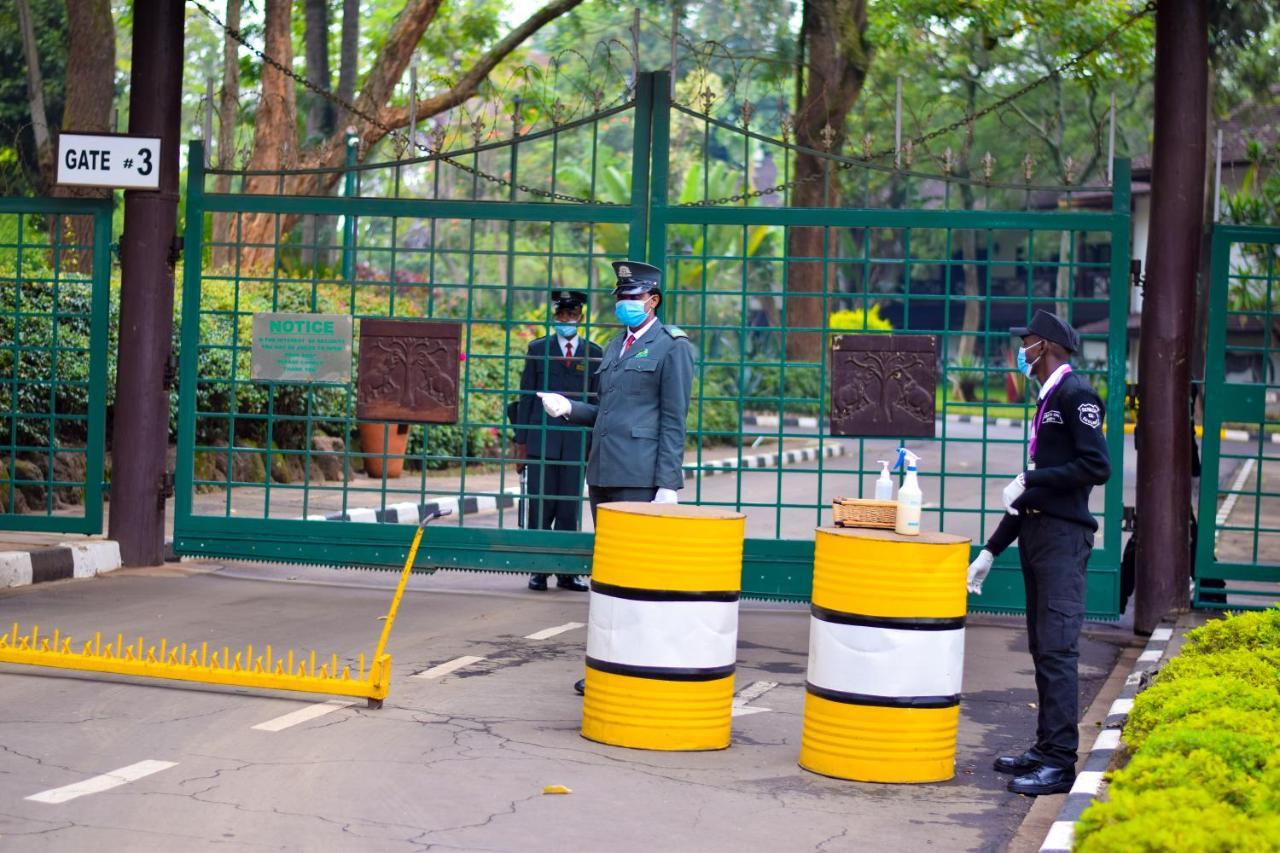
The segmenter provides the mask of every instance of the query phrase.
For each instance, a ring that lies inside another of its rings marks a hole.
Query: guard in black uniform
[[[528,501],[527,528],[577,531],[580,523],[585,463],[590,451],[590,437],[587,431],[569,428],[563,421],[548,423],[536,392],[557,392],[572,400],[594,403],[598,395],[599,378],[596,369],[601,362],[602,348],[579,335],[587,294],[575,291],[558,291],[552,294],[554,333],[530,342],[521,378],[520,395],[515,418],[515,455],[525,460]],[[588,587],[574,575],[557,574],[557,587],[584,592]],[[546,575],[533,573],[527,586],[539,592],[547,588]]]
[[[1011,792],[1035,796],[1069,791],[1074,781],[1078,744],[1078,640],[1084,616],[1087,566],[1098,525],[1088,506],[1091,489],[1110,479],[1110,461],[1102,429],[1105,413],[1102,401],[1084,377],[1072,371],[1068,358],[1080,349],[1076,330],[1046,311],[1037,311],[1028,326],[1011,328],[1011,333],[1024,341],[1017,360],[1024,373],[1039,380],[1041,389],[1029,447],[1029,466],[1003,489],[1007,513],[1018,518],[1001,524],[988,547],[1001,548],[1017,535],[1026,595],[1026,620],[1038,697],[1038,724],[1035,744],[1020,755],[1002,756],[995,760],[995,770],[1015,775],[1007,786]],[[991,552],[984,549],[970,570],[970,589],[989,569]]]

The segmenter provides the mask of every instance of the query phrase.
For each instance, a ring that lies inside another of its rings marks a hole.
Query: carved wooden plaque
[[[830,417],[832,434],[848,436],[935,437],[935,393],[937,378],[937,337],[929,335],[868,334],[845,334],[834,337],[831,355]]]
[[[365,319],[360,321],[360,335],[357,392],[357,417],[362,420],[426,423],[456,423],[458,419],[461,325],[456,323],[411,320]]]

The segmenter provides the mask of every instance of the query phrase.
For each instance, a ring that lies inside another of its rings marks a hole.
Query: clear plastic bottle
[[[898,534],[912,536],[919,535],[923,501],[917,473],[919,457],[904,447],[899,449],[899,459],[905,461],[906,476],[898,492],[898,503],[895,520],[895,530]]]

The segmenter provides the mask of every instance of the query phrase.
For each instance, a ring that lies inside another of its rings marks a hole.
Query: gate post
[[[155,191],[126,190],[121,251],[122,276],[109,535],[118,542],[125,566],[155,565],[163,560],[169,405],[169,366],[172,336],[179,166],[179,133],[185,8],[182,0],[137,0],[134,8],[133,61],[130,85],[130,134],[160,137],[159,188]]]
[[[1189,409],[1190,363],[1195,286],[1202,240],[1207,82],[1208,24],[1203,0],[1160,0],[1156,15],[1155,120],[1151,222],[1140,338],[1137,503],[1142,533],[1137,556],[1134,632],[1148,635],[1171,610],[1187,608],[1190,570],[1191,414]]]

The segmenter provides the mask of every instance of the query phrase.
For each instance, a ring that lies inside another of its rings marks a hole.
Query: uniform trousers
[[[1087,527],[1033,510],[1024,510],[1019,537],[1019,550],[1026,593],[1026,619],[1029,647],[1034,665],[1038,704],[1036,742],[1033,750],[1045,764],[1073,770],[1077,759],[1079,707],[1078,679],[1079,635],[1082,627],[1085,605],[1086,568],[1092,550],[1094,535]]]
[[[528,459],[526,463],[526,487],[528,498],[527,528],[569,531],[578,531],[581,508],[581,494],[584,472],[580,460],[552,460]]]
[[[589,485],[588,490],[593,521],[595,523],[597,507],[600,503],[623,502],[651,502],[656,494],[657,487],[608,487]]]

